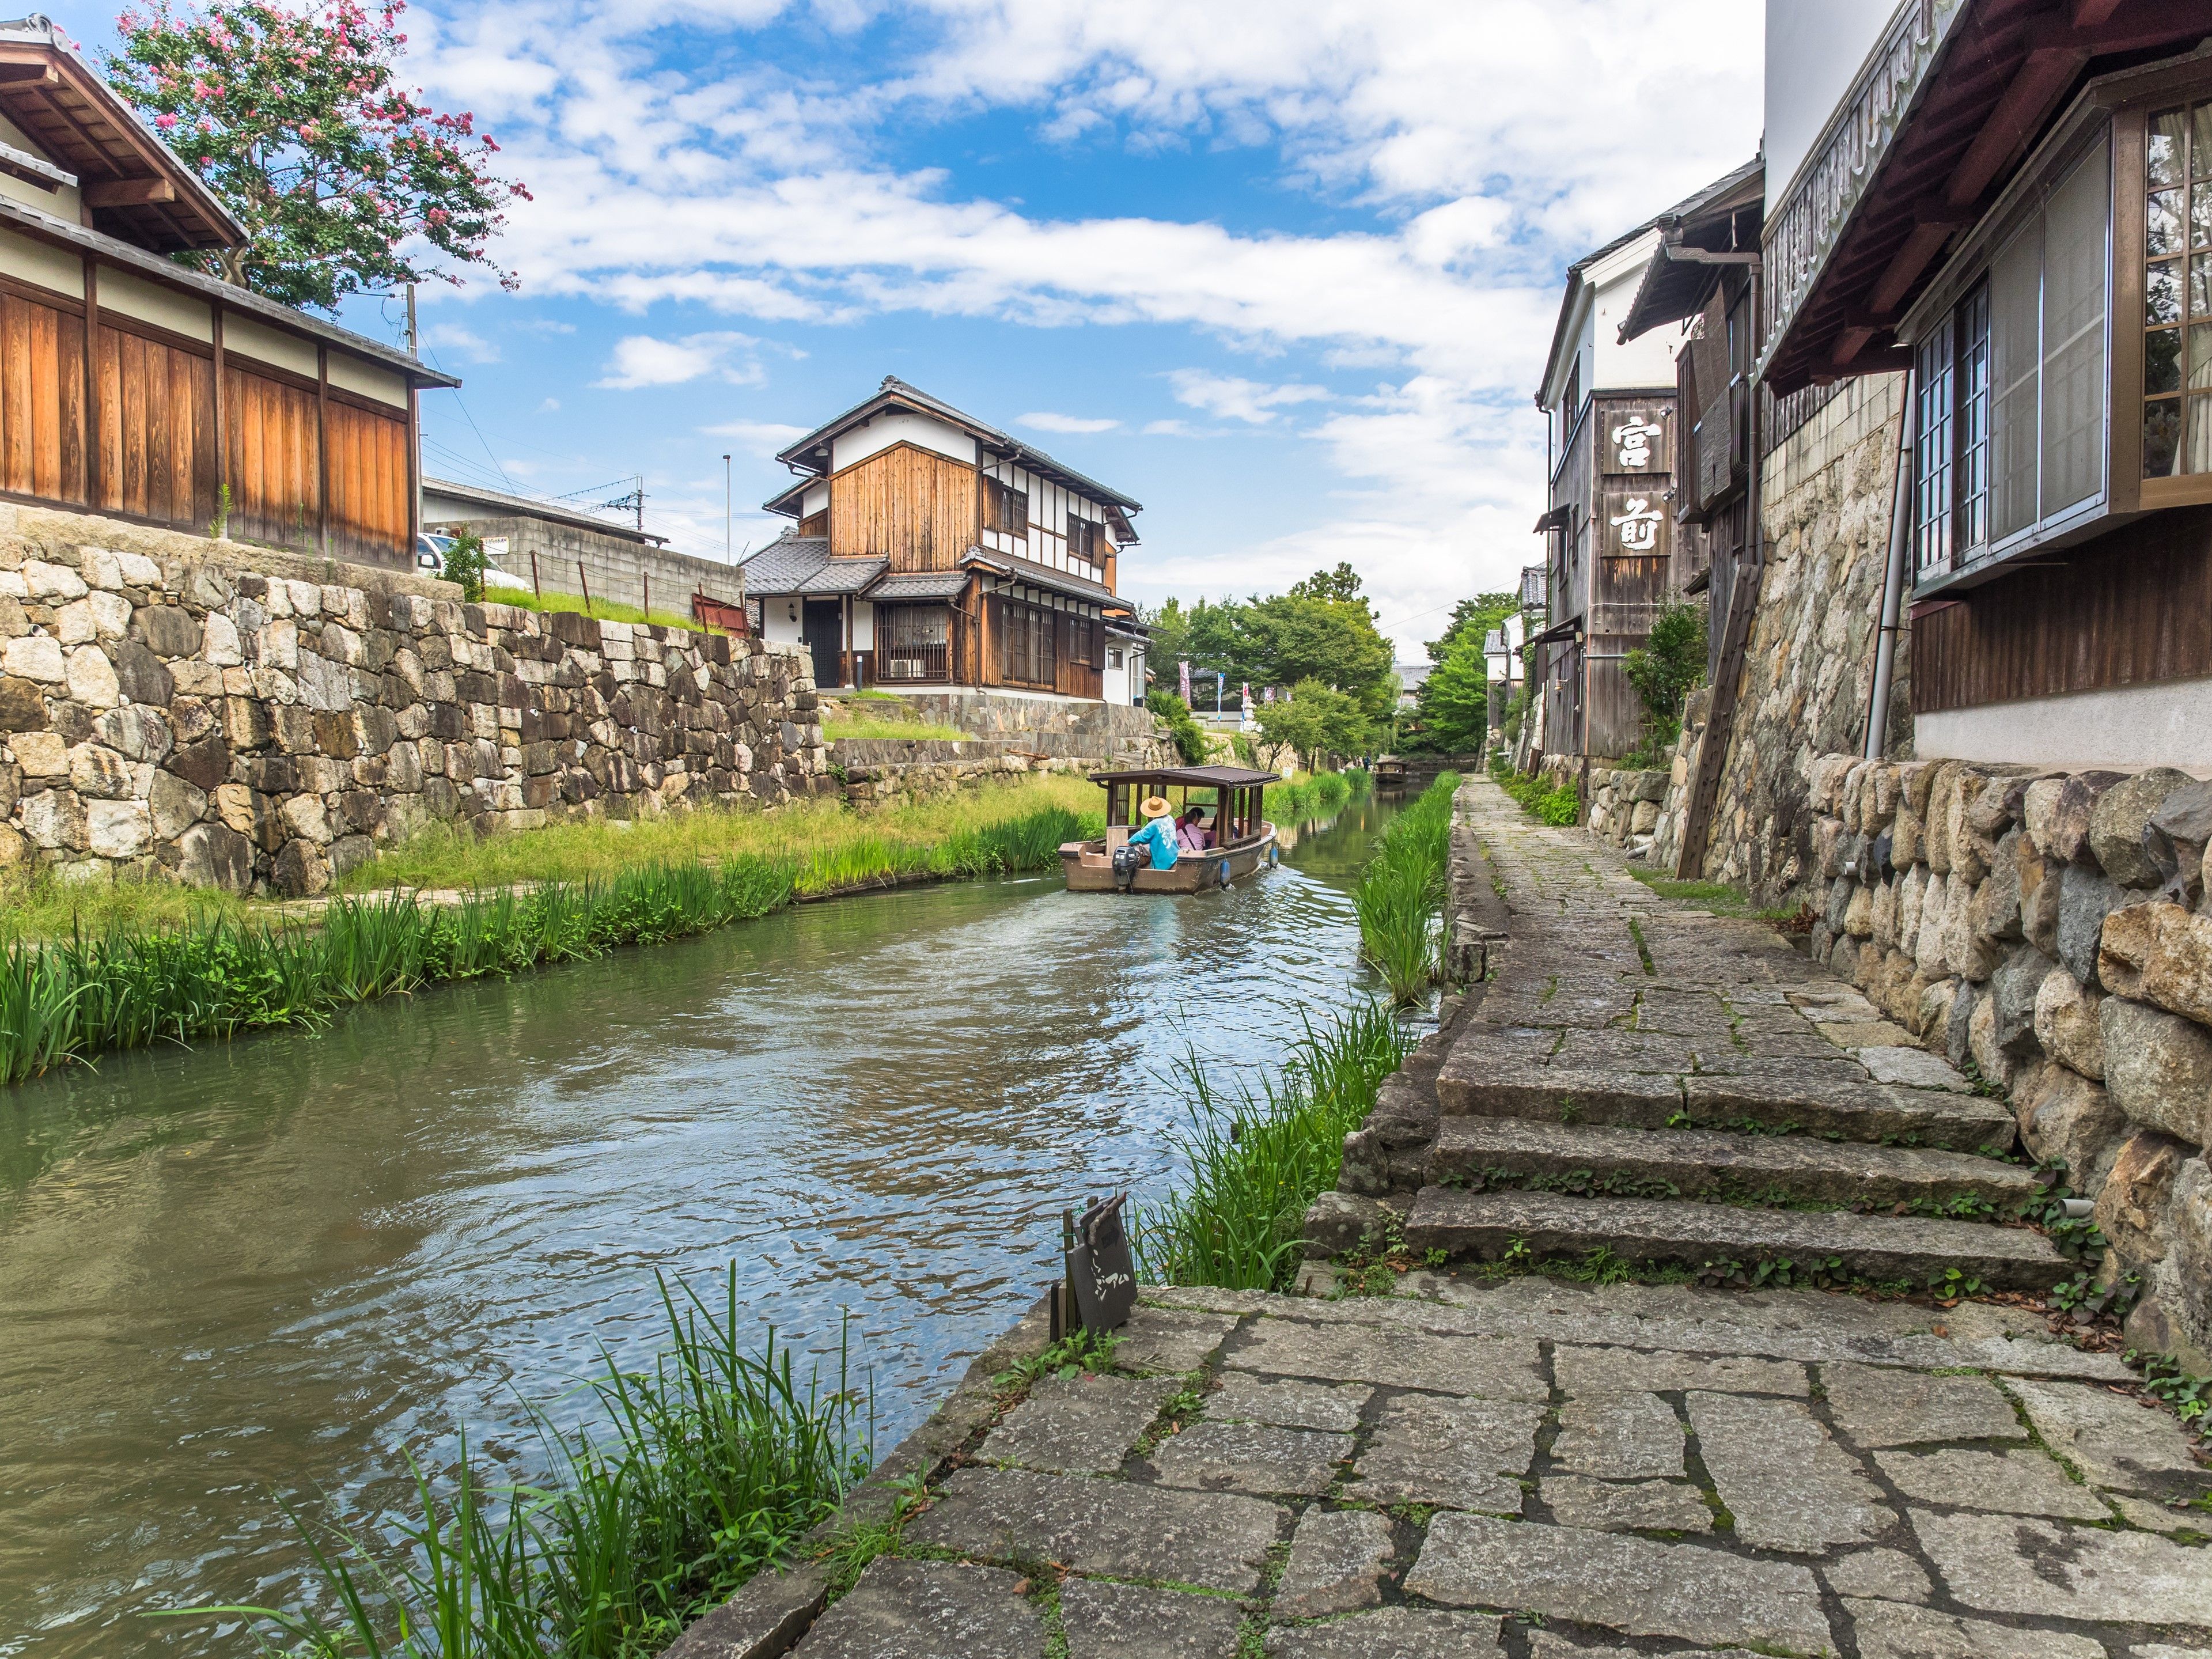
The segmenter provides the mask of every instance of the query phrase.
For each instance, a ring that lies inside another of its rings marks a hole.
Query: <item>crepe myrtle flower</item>
[[[491,170],[498,145],[477,130],[473,112],[442,112],[396,78],[407,37],[398,27],[404,0],[307,0],[303,7],[282,0],[143,0],[122,11],[104,67],[116,90],[150,120],[165,143],[216,192],[249,234],[242,247],[172,256],[286,303],[333,310],[347,294],[434,279],[460,284],[475,267],[513,288],[516,279],[489,254],[510,201],[531,198],[525,186]]]

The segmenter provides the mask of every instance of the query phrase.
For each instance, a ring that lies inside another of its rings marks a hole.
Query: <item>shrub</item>
[[[1708,612],[1703,604],[1675,602],[1667,605],[1655,623],[1645,645],[1631,649],[1623,659],[1623,672],[1639,696],[1645,710],[1645,737],[1637,752],[1663,755],[1679,736],[1683,697],[1705,679],[1708,647]]]
[[[1189,708],[1180,696],[1172,691],[1157,688],[1146,693],[1147,709],[1167,725],[1183,764],[1194,765],[1205,763],[1207,752],[1205,735],[1192,718]]]
[[[453,544],[444,554],[441,562],[441,575],[461,586],[465,601],[481,604],[485,596],[485,575],[489,562],[483,538],[471,530],[464,529],[454,538]]]

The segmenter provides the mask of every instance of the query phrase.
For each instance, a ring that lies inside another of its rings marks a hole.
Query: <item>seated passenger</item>
[[[1186,811],[1177,826],[1178,842],[1182,851],[1197,853],[1207,850],[1212,846],[1212,836],[1204,825],[1202,808],[1192,805]]]
[[[1146,849],[1150,854],[1150,867],[1156,870],[1173,869],[1178,855],[1178,835],[1170,805],[1164,797],[1155,796],[1146,799],[1139,809],[1148,822],[1129,836],[1127,846]]]

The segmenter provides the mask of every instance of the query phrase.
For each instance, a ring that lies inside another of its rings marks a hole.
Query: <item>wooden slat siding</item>
[[[61,429],[60,382],[62,369],[58,359],[58,314],[50,307],[31,306],[29,311],[33,493],[46,499],[59,499],[61,478]]]
[[[9,490],[21,494],[33,494],[31,388],[28,305],[10,295],[0,302],[0,352],[4,352],[4,364],[0,364],[0,475]]]
[[[405,421],[332,400],[329,405],[331,495],[330,519],[334,550],[341,556],[389,563],[406,556],[411,511]]]
[[[91,447],[88,441],[86,397],[89,379],[89,362],[85,350],[85,329],[82,317],[57,312],[57,357],[60,370],[57,393],[60,464],[58,499],[70,505],[83,506],[88,502],[88,466]]]
[[[120,394],[117,403],[119,456],[114,501],[121,511],[143,516],[145,501],[145,453],[147,416],[144,361],[145,343],[140,337],[103,328],[104,339],[112,340],[117,355]]]
[[[894,571],[951,570],[974,542],[977,472],[973,466],[900,442],[831,476],[829,538],[832,556],[888,556]]]
[[[233,357],[225,368],[229,479],[233,501],[233,533],[240,538],[310,550],[319,545],[320,527],[319,459],[314,435],[316,395],[240,368]]]
[[[2039,697],[2212,675],[2212,507],[2161,512],[2115,532],[2057,566],[2026,569],[1923,610],[1911,620],[1911,684],[1915,714],[1934,713]]]

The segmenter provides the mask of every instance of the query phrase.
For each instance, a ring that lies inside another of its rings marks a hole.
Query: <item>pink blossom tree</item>
[[[106,56],[107,77],[246,227],[250,240],[240,249],[175,257],[284,303],[332,310],[346,294],[435,279],[461,285],[470,267],[480,267],[510,289],[515,281],[487,252],[508,203],[528,190],[490,170],[498,146],[468,112],[440,113],[394,78],[407,37],[397,27],[404,0],[379,0],[373,10],[352,0],[317,0],[298,10],[256,0],[207,0],[203,10],[155,0],[118,18],[119,48]]]

